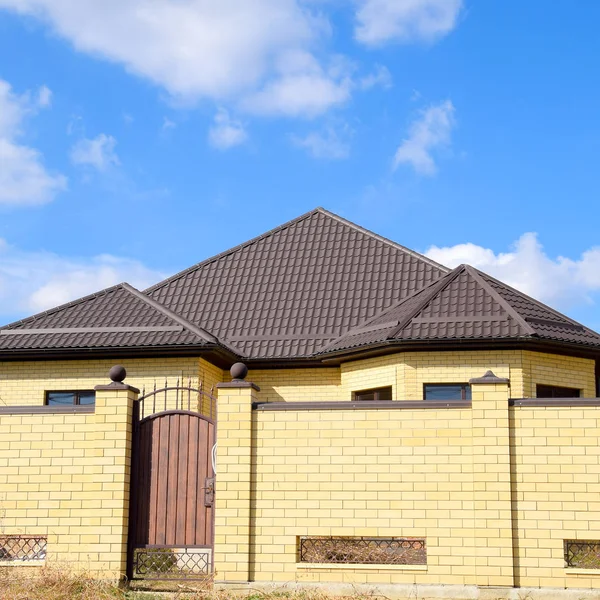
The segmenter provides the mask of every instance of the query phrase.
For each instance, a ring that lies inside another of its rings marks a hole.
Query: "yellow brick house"
[[[600,589],[600,402],[598,390],[600,335],[467,264],[452,270],[320,208],[141,291],[124,283],[0,328],[0,568],[31,567],[53,563],[92,570],[100,577],[160,578],[213,576],[218,584],[366,586],[409,598],[417,586],[433,597],[454,585],[466,599],[490,590],[507,599],[517,589]]]

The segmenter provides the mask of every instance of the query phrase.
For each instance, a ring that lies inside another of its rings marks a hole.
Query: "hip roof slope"
[[[233,249],[196,265],[146,290],[147,294],[172,310],[239,348],[249,358],[281,358],[308,357],[340,335],[440,277],[447,269],[425,257],[319,208]]]

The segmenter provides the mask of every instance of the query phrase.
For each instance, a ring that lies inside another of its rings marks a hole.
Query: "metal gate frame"
[[[216,430],[216,397],[200,388],[193,388],[189,380],[187,386],[179,385],[179,379],[176,386],[169,386],[165,380],[165,387],[146,392],[134,403],[132,419],[132,442],[129,517],[127,553],[127,577],[130,581],[137,580],[160,581],[205,580],[213,574],[214,525],[214,489]],[[207,478],[204,488],[204,505],[213,507],[211,515],[212,519],[210,545],[136,545],[137,523],[137,512],[140,489],[138,478],[141,457],[140,448],[140,428],[143,422],[171,415],[183,415],[199,417],[213,426],[214,445],[210,449],[207,445],[208,459],[212,465],[213,478]],[[192,409],[191,402],[192,396],[196,396],[199,407],[202,399],[207,398],[210,404],[210,417]],[[175,392],[175,409],[167,410],[169,392]],[[152,410],[145,411],[145,402],[152,397]],[[159,395],[162,395],[163,410],[156,413],[157,403],[161,404]],[[185,408],[187,394],[187,411]]]

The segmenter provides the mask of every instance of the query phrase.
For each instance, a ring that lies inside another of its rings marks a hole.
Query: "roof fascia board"
[[[413,341],[391,340],[374,345],[359,347],[338,351],[322,358],[323,364],[327,366],[336,366],[342,363],[396,353],[409,352],[454,351],[511,350],[520,350],[535,351],[584,358],[594,360],[600,360],[600,349],[567,342],[556,342],[533,337],[525,337],[517,339],[513,338],[487,340],[452,340],[448,341],[436,340],[421,340]]]

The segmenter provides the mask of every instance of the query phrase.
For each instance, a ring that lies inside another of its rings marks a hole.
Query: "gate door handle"
[[[214,503],[215,493],[215,478],[214,477],[210,478],[206,478],[205,481],[205,502],[204,500],[205,507],[212,507]]]

